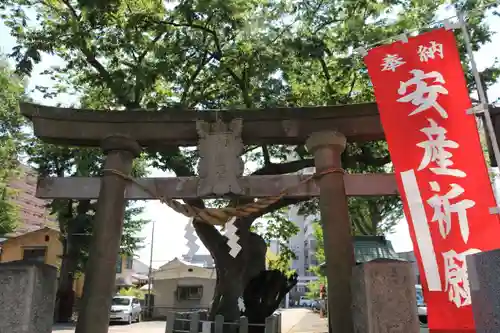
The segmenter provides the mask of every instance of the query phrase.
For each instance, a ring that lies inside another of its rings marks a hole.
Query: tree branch
[[[243,218],[239,218],[235,223],[240,229],[249,229],[255,220],[260,217],[266,214],[280,209],[291,205],[295,205],[301,202],[309,200],[311,198],[285,198],[278,201],[259,211],[249,215]]]
[[[68,0],[62,0],[62,1],[70,11],[72,16],[78,21],[80,21],[80,17],[77,13],[73,6],[72,6]]]
[[[196,29],[204,31],[210,34],[212,37],[216,48],[217,54],[210,54],[220,62],[222,66],[236,82],[242,90],[242,92],[246,91],[246,86],[244,81],[230,68],[224,64],[223,59],[223,53],[221,44],[217,33],[213,30],[205,26],[197,24],[189,23],[180,23],[172,21],[162,21],[158,24],[164,24],[173,26],[178,27],[184,27]],[[243,95],[246,104],[249,101]]]
[[[314,159],[300,159],[302,160],[297,160],[285,163],[275,164],[277,163],[271,163],[262,167],[261,169],[255,171],[252,175],[258,175],[287,174],[296,172],[301,170],[305,168],[314,167]]]
[[[266,166],[270,164],[271,164],[270,158],[270,154],[268,149],[266,145],[262,145],[261,147],[262,149],[264,161],[264,165]]]
[[[356,72],[354,72],[354,77],[351,83],[350,88],[343,101],[343,104],[348,104],[354,90],[355,85],[357,81],[357,77],[358,77]]]
[[[132,105],[123,94],[122,88],[117,89],[114,84],[114,81],[111,75],[101,63],[97,60],[96,56],[92,52],[86,45],[87,41],[83,38],[80,38],[78,45],[80,50],[85,57],[87,62],[97,71],[103,80],[116,97],[120,104],[121,104],[128,108],[131,107],[136,107],[136,105]],[[76,11],[67,0],[61,0],[66,5],[77,22],[79,22],[80,18],[76,12]]]
[[[142,94],[144,90],[142,88],[144,87],[140,84],[140,78],[139,76],[141,71],[140,71],[139,67],[142,63],[144,59],[154,46],[154,45],[167,33],[163,31],[157,34],[157,35],[141,54],[137,57],[135,67],[136,74],[135,76],[134,99],[134,107],[138,107],[142,98]]]
[[[330,98],[333,98],[335,94],[335,92],[331,84],[331,76],[327,65],[322,55],[319,59],[321,65],[322,71],[325,77],[325,82],[327,91],[330,96]]]
[[[161,31],[161,32],[157,34],[157,35],[152,41],[150,45],[138,56],[137,61],[138,64],[142,63],[142,62],[146,56],[151,50],[154,46],[166,33],[165,31]]]
[[[181,105],[184,105],[189,91],[193,85],[197,77],[200,73],[204,66],[214,58],[214,55],[212,54],[207,59],[208,50],[205,50],[195,71],[190,77],[188,81],[187,86],[183,91],[181,99]]]

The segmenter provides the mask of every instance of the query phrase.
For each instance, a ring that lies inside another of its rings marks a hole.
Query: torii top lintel
[[[383,130],[379,120],[377,106],[373,103],[335,106],[272,108],[249,110],[184,110],[172,108],[159,111],[142,110],[123,112],[116,111],[112,112],[43,106],[29,103],[20,103],[21,113],[33,122],[35,135],[46,142],[63,145],[98,146],[103,138],[113,135],[123,135],[136,139],[142,147],[162,145],[179,146],[193,146],[197,144],[196,120],[213,121],[220,119],[226,122],[236,118],[243,118],[242,138],[245,144],[303,144],[312,132],[327,130],[336,130],[342,133],[352,142],[379,140],[384,138]]]

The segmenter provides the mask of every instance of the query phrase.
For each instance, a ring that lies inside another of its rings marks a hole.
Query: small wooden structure
[[[160,111],[107,112],[49,107],[23,103],[20,111],[34,123],[34,134],[45,142],[63,145],[101,147],[106,156],[104,168],[107,172],[99,179],[73,177],[40,179],[36,195],[41,198],[98,199],[95,227],[90,250],[82,310],[77,329],[77,333],[107,333],[110,297],[114,284],[114,263],[118,253],[123,223],[124,203],[125,199],[155,199],[159,197],[184,199],[231,195],[237,194],[243,198],[274,197],[283,189],[294,187],[283,196],[301,198],[319,196],[327,262],[329,325],[332,332],[353,333],[350,284],[354,259],[347,196],[398,195],[394,175],[386,174],[347,175],[342,172],[341,157],[347,142],[359,142],[385,139],[376,105],[372,103],[355,105],[293,108],[274,108],[262,110],[221,110],[212,112],[192,110],[165,109]],[[240,139],[242,144],[251,145],[280,144],[305,145],[313,155],[317,174],[322,174],[313,182],[304,182],[304,176],[288,175],[240,177],[238,162]],[[199,153],[203,156],[221,156],[209,161],[200,177],[154,178],[139,179],[134,185],[127,178],[131,171],[133,159],[146,147],[197,146],[201,149],[213,149],[214,154]],[[232,122],[235,130],[232,134],[217,132],[217,128],[230,128]],[[213,181],[224,181],[224,190],[215,190]],[[143,188],[154,188],[157,197],[153,197]]]
[[[245,333],[252,332],[252,328],[259,326],[260,329],[264,328],[263,333],[281,333],[281,313],[276,313],[266,318],[265,324],[250,324],[247,317],[240,317],[239,322],[225,322],[223,315],[217,315],[214,321],[207,321],[208,312],[204,311],[197,311],[195,312],[169,312],[167,316],[166,328],[165,333],[215,333],[232,332]]]
[[[154,318],[165,318],[169,311],[185,309],[208,309],[213,298],[216,284],[216,273],[214,268],[207,268],[187,264],[175,258],[159,268],[154,272],[152,277],[153,283],[153,290],[155,297],[155,305],[152,314]],[[185,297],[185,293],[189,293],[189,297]]]

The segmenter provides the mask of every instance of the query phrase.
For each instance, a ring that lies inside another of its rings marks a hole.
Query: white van
[[[313,300],[308,299],[306,296],[300,296],[299,301],[299,306],[304,307],[311,307],[313,303]]]
[[[135,297],[131,296],[113,296],[112,303],[110,312],[110,321],[114,321],[123,322],[130,324],[133,322],[139,322],[141,319],[141,305],[139,299]]]
[[[416,293],[417,305],[417,309],[420,323],[423,324],[427,324],[427,309],[423,294],[422,286],[420,285],[415,285]]]

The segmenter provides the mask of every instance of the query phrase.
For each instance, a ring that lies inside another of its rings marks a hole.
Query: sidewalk
[[[327,318],[320,318],[318,314],[306,309],[299,308],[290,309],[282,310],[282,333],[328,333],[328,325]],[[420,333],[428,333],[428,329],[424,327],[420,327]]]
[[[328,326],[326,318],[320,318],[319,314],[315,313],[308,309],[298,308],[300,309],[287,309],[282,312],[282,333],[301,333],[306,332],[323,333],[328,332]]]

